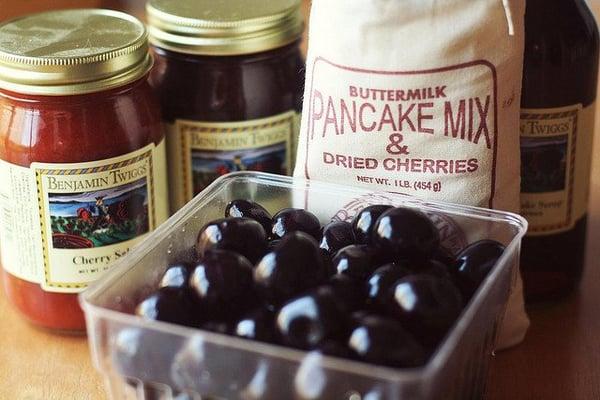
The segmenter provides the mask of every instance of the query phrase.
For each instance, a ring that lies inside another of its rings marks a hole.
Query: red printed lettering
[[[341,105],[341,119],[340,123],[341,127],[341,134],[345,134],[346,121],[346,117],[352,132],[356,133],[356,102],[352,102],[352,112],[350,112],[347,106],[345,101],[340,99]]]
[[[322,136],[325,137],[328,125],[332,124],[333,125],[335,129],[336,135],[340,135],[339,129],[337,123],[337,117],[335,109],[333,102],[333,98],[329,97],[328,102],[326,114],[325,121],[323,128]]]
[[[490,96],[486,97],[485,105],[482,106],[481,101],[476,97],[475,101],[480,118],[480,125],[478,129],[475,137],[473,141],[476,145],[478,143],[481,135],[483,134],[485,138],[487,148],[491,150],[491,140],[489,134],[489,130],[487,125],[487,121],[491,99],[490,100]]]
[[[377,124],[374,120],[370,126],[365,125],[365,119],[364,112],[366,108],[368,108],[375,114],[376,110],[374,106],[368,103],[365,103],[361,105],[359,112],[359,122],[361,127],[364,131],[369,132],[373,131],[376,128]]]
[[[434,130],[430,128],[423,127],[423,120],[433,120],[434,117],[433,114],[426,114],[424,109],[430,109],[434,107],[434,103],[420,103],[418,106],[418,120],[417,118],[418,126],[418,132],[423,133],[433,134]]]
[[[414,133],[416,130],[415,126],[410,118],[410,114],[413,110],[415,108],[415,104],[411,104],[406,111],[406,112],[403,113],[403,106],[401,103],[398,107],[399,111],[399,116],[398,127],[400,131],[403,131],[403,123],[406,122]]]
[[[465,100],[461,100],[459,103],[458,111],[455,118],[453,112],[452,105],[449,101],[445,103],[445,127],[444,136],[449,136],[450,132],[453,138],[457,138],[460,132],[460,137],[463,138],[465,137]]]
[[[314,136],[314,134],[316,121],[321,119],[323,115],[323,98],[322,93],[317,90],[313,90],[313,94],[311,119],[312,123],[311,124],[311,140]],[[317,100],[319,100],[320,107],[320,111],[317,111]]]

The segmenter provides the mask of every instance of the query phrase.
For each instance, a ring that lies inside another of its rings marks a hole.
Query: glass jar
[[[597,25],[593,14],[584,0],[528,0],[525,17],[525,52],[521,114],[522,174],[522,202],[521,213],[529,222],[528,234],[523,241],[521,264],[526,299],[528,303],[558,300],[572,293],[578,286],[584,270],[593,142],[594,134],[600,41]]]
[[[148,82],[152,59],[148,52],[147,33],[142,23],[126,14],[114,11],[88,9],[42,13],[0,24],[0,119],[0,246],[4,286],[9,300],[33,323],[51,329],[75,331],[85,330],[85,321],[76,294],[99,277],[137,242],[168,217],[168,206],[166,187],[166,153],[159,115],[159,105]]]
[[[150,78],[161,100],[163,121],[166,128],[169,160],[171,204],[173,211],[177,210],[220,175],[233,171],[254,170],[291,175],[294,161],[304,82],[304,61],[299,46],[303,25],[300,0],[279,0],[273,1],[247,0],[232,2],[150,0],[147,9],[150,38],[158,62]]]

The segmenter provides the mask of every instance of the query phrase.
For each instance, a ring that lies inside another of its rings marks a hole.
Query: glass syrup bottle
[[[525,23],[525,54],[521,122],[522,174],[522,214],[529,220],[530,230],[523,243],[521,266],[525,285],[525,295],[528,302],[557,299],[573,291],[581,279],[585,255],[587,213],[598,71],[598,29],[593,15],[584,0],[527,0]]]

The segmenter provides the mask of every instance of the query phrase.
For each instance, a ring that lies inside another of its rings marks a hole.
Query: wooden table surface
[[[530,310],[532,325],[525,342],[516,348],[497,354],[493,360],[486,400],[577,400],[600,399],[600,264],[600,198],[600,157],[594,157],[586,271],[579,293],[561,303],[536,307]],[[58,336],[33,328],[22,320],[9,305],[0,288],[0,400],[61,400],[65,399],[98,400],[106,398],[100,375],[92,367],[86,338]],[[12,14],[33,10],[52,3],[37,0],[11,3]],[[72,6],[93,5],[97,1],[73,0],[57,0],[62,5]],[[593,154],[600,154],[600,117],[596,128],[597,138]],[[11,14],[10,10],[0,5],[0,20]],[[600,15],[600,5],[596,10]]]

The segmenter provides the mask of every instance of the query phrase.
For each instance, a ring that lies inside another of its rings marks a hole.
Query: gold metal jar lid
[[[0,24],[0,88],[20,93],[52,96],[82,94],[101,91],[121,86],[139,79],[149,71],[152,65],[152,59],[149,54],[148,37],[145,26],[137,19],[124,13],[109,10],[93,9],[78,9],[74,10],[53,11],[26,16]]]
[[[301,37],[304,27],[300,0],[149,0],[147,7],[150,41],[153,45],[165,49],[183,53],[201,55],[224,56],[248,54],[271,50],[293,42]]]

